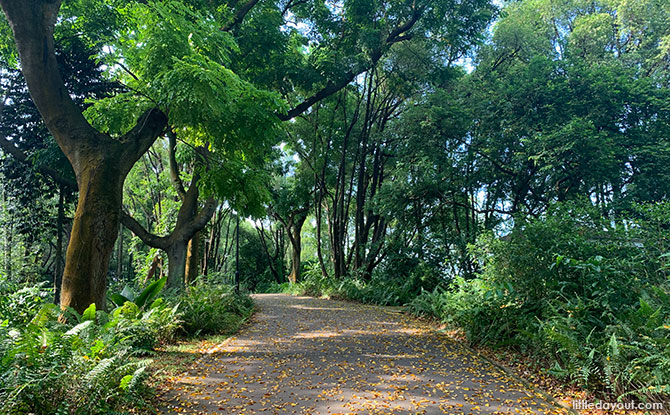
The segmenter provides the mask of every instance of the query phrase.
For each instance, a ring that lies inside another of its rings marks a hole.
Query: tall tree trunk
[[[0,228],[0,230],[2,233],[2,247],[3,261],[2,266],[4,271],[6,263],[4,255],[6,254],[7,242],[7,231],[6,220],[7,216],[6,203],[6,190],[3,185],[0,189],[1,193],[2,211],[0,211],[0,224],[5,225]]]
[[[323,277],[327,279],[328,274],[323,253],[322,240],[322,227],[323,223],[322,218],[323,189],[322,180],[317,180],[318,186],[315,192],[314,209],[316,224],[316,232],[317,256],[321,272]]]
[[[98,309],[105,309],[106,278],[110,259],[119,227],[119,215],[122,198],[122,186],[125,175],[120,174],[117,160],[107,160],[103,159],[90,159],[84,162],[89,164],[80,169],[76,169],[79,187],[79,197],[66,257],[66,261],[62,284],[61,305],[81,311],[94,302]]]
[[[5,274],[9,277],[11,275],[12,269],[11,259],[12,255],[12,247],[13,243],[12,239],[13,229],[12,222],[13,224],[13,219],[10,215],[9,209],[7,209],[7,193],[5,189],[3,189],[2,197],[4,212],[3,211],[4,219],[4,246],[3,253],[4,257],[3,266]]]
[[[10,217],[9,225],[7,227],[7,233],[5,251],[5,270],[7,277],[11,277],[13,272],[13,243],[14,245],[13,238],[13,221]]]
[[[132,255],[128,255],[128,261],[127,266],[126,268],[128,273],[128,277],[131,279],[134,278],[135,274],[133,267],[132,261],[133,257]]]
[[[121,278],[122,277],[123,269],[123,229],[121,225],[119,227],[119,233],[117,247],[117,278]]]
[[[367,187],[368,180],[367,165],[368,142],[370,134],[373,99],[372,96],[374,70],[367,72],[365,81],[367,85],[365,114],[363,123],[363,127],[358,140],[358,147],[360,151],[359,164],[357,174],[356,199],[356,204],[354,216],[354,229],[355,229],[353,250],[354,264],[353,269],[358,270],[362,268],[365,254],[365,246],[367,242],[364,232],[365,226],[365,217],[364,213],[366,205]],[[352,171],[352,178],[354,173]]]
[[[331,258],[333,266],[334,276],[336,279],[340,279],[346,276],[346,265],[343,239],[341,236],[341,227],[337,225],[338,217],[334,215],[329,220],[328,227],[330,239],[331,251]]]
[[[281,277],[277,265],[281,265],[277,261],[280,256],[279,243],[275,239],[274,253],[271,253],[266,239],[264,227],[261,222],[260,227],[256,228],[263,250],[268,261],[268,265],[271,273],[273,277],[277,283],[281,283]],[[270,229],[270,233],[272,236],[272,229]]]
[[[206,252],[205,263],[203,271],[203,275],[207,275],[212,271],[216,271],[217,269],[218,253],[221,236],[221,228],[223,220],[227,216],[227,211],[220,210],[214,214],[216,214],[214,222],[211,227],[210,234],[206,248]]]
[[[221,238],[221,231],[222,213],[218,213],[216,220],[212,228],[212,232],[210,235],[208,252],[207,257],[207,268],[205,272],[207,275],[212,271],[217,271],[217,267],[219,251],[219,246]]]
[[[284,282],[285,268],[286,245],[285,242],[285,231],[283,227],[278,227],[275,232],[275,260],[277,271],[277,282],[280,283]]]
[[[301,265],[301,247],[298,245],[292,245],[291,256],[291,270],[288,277],[290,283],[294,284],[300,279]]]
[[[187,286],[194,282],[197,279],[199,271],[199,256],[200,258],[199,250],[199,240],[200,232],[196,232],[194,236],[189,240],[187,248],[187,254],[185,268],[185,285]]]
[[[12,235],[12,219],[9,215],[9,211],[10,210],[6,209],[7,203],[7,196],[6,191],[7,190],[3,189],[2,196],[4,221],[4,225],[3,256],[4,254],[3,263],[4,273],[8,276],[11,274],[11,257]]]
[[[288,278],[290,283],[295,283],[300,280],[301,266],[301,233],[302,227],[306,219],[307,215],[300,214],[295,218],[295,222],[290,226],[289,233],[289,237],[291,245],[291,270]]]
[[[185,271],[187,251],[187,243],[183,241],[177,241],[165,249],[168,257],[168,273],[166,286],[174,288],[177,288],[182,286],[185,279]]]
[[[54,304],[60,304],[60,294],[64,261],[63,260],[63,238],[64,206],[64,187],[61,185],[59,192],[58,212],[57,219],[57,228],[56,251],[54,273]]]

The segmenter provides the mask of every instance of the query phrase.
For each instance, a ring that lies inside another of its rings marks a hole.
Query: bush
[[[553,374],[578,384],[616,396],[633,394],[640,398],[652,393],[668,393],[670,389],[670,290],[666,266],[668,233],[658,215],[659,208],[640,208],[634,220],[621,221],[616,225],[591,209],[572,205],[558,206],[545,217],[518,224],[512,234],[502,239],[489,235],[481,239],[474,249],[482,262],[483,271],[473,280],[456,279],[448,290],[438,289],[420,294],[407,308],[415,314],[429,314],[462,329],[472,344],[499,347],[513,347],[541,358]]]
[[[381,273],[375,275],[368,281],[355,277],[348,277],[340,280],[330,277],[324,277],[317,265],[312,266],[307,268],[303,276],[303,280],[291,285],[285,284],[270,286],[273,291],[263,291],[267,292],[282,292],[294,295],[300,295],[357,301],[363,303],[390,306],[399,306],[407,304],[419,294],[428,276],[432,275],[428,268],[424,266],[418,266],[413,269],[409,276],[385,275]]]
[[[10,327],[7,319],[0,328],[0,398],[4,404],[3,409],[9,414],[79,414],[83,415],[107,413],[113,409],[142,405],[146,389],[143,382],[145,376],[144,371],[150,360],[128,360],[133,351],[121,342],[114,341],[116,333],[109,326],[97,323],[94,308],[79,319],[76,326],[57,323],[57,317],[60,312],[57,306],[49,304],[44,306],[25,327]]]
[[[145,311],[141,309],[134,303],[129,301],[113,310],[109,316],[102,314],[99,319],[104,320],[106,328],[114,330],[114,341],[124,344],[137,354],[149,353],[159,344],[165,344],[173,341],[177,332],[181,325],[181,315],[179,309],[179,304],[173,306],[165,302],[162,298],[158,298]]]
[[[374,275],[368,282],[360,279],[344,279],[337,288],[337,295],[343,298],[365,303],[387,306],[402,306],[408,304],[421,293],[424,287],[430,287],[435,285],[434,281],[436,272],[424,263],[420,263],[409,269],[407,274],[393,274],[391,270],[384,270]]]
[[[24,326],[33,318],[42,307],[46,303],[53,298],[53,290],[46,287],[46,283],[40,283],[29,286],[22,286],[5,281],[0,281],[0,318],[8,320],[8,324],[12,326]]]
[[[207,334],[230,334],[236,332],[240,326],[253,312],[253,302],[248,295],[234,293],[232,287],[225,285],[210,285],[199,282],[188,288],[184,295],[180,300],[180,309],[183,322],[181,326],[182,332],[188,336]]]
[[[167,301],[160,297],[148,303],[161,291],[153,284],[131,300],[115,296],[120,305],[109,313],[97,310],[93,304],[81,315],[71,310],[64,311],[69,323],[58,322],[61,311],[58,306],[46,302],[51,293],[40,285],[19,289],[0,298],[0,399],[3,403],[3,413],[45,415],[49,414],[90,415],[107,413],[145,406],[149,390],[145,383],[145,370],[151,361],[140,357],[153,352],[157,345],[173,341],[179,329],[189,334],[203,333],[233,333],[254,308],[250,296],[234,295],[229,287],[200,284]]]
[[[294,284],[285,285],[285,292],[289,294],[318,297],[333,297],[338,290],[339,282],[333,278],[324,277],[316,264],[309,264],[306,268],[302,276],[302,280]]]

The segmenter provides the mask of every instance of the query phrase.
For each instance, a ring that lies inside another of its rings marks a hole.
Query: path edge
[[[507,367],[490,358],[471,346],[464,342],[456,339],[451,339],[471,351],[473,354],[486,361],[493,366],[504,372],[508,376],[520,382],[529,390],[540,395],[551,404],[558,408],[566,410],[569,414],[576,415],[581,415],[577,410],[560,402],[552,395],[537,387],[527,380],[523,378]],[[440,333],[439,329],[434,331]]]

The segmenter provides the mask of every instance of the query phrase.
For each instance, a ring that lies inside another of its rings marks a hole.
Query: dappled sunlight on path
[[[165,414],[379,414],[550,414],[564,413],[535,393],[459,344],[412,318],[379,307],[303,297],[273,294],[254,296],[259,309],[253,321],[234,338],[219,346],[195,365],[189,373],[175,382],[174,388],[163,397]]]

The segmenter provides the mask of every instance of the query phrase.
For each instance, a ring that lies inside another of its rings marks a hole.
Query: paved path
[[[258,310],[250,324],[193,367],[164,398],[167,402],[163,413],[214,414],[494,414],[551,414],[564,413],[465,348],[414,319],[382,307],[368,306],[336,301],[274,294],[254,296]]]

